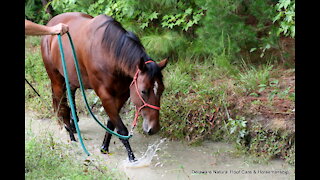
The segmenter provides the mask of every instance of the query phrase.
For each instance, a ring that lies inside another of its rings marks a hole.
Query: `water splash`
[[[128,159],[123,162],[123,166],[126,168],[136,168],[145,167],[150,165],[153,158],[156,154],[156,151],[160,149],[159,146],[167,139],[165,138],[161,139],[160,140],[160,141],[148,146],[148,148],[144,154],[143,154],[141,158],[134,162],[129,162],[129,160]]]

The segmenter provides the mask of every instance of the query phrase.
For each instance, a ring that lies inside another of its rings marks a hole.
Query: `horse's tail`
[[[43,60],[44,61],[50,60],[50,56],[51,58],[50,53],[51,55],[50,49],[50,45],[48,35],[44,36],[41,39],[41,52]]]

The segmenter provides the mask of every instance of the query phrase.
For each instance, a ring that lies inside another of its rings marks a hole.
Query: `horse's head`
[[[130,96],[132,101],[136,107],[136,112],[139,113],[140,111],[143,118],[143,125],[142,125],[144,132],[150,135],[157,133],[160,129],[159,117],[160,103],[160,99],[165,87],[162,80],[162,75],[161,70],[165,67],[167,63],[167,59],[165,59],[160,62],[156,64],[154,61],[150,61],[139,63],[138,70],[130,87]],[[136,117],[137,119],[137,113]]]

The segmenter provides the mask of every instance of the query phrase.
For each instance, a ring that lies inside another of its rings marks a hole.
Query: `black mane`
[[[98,28],[104,27],[104,34],[101,42],[102,46],[108,50],[108,52],[112,54],[121,67],[126,67],[129,72],[135,72],[137,66],[141,61],[145,62],[151,59],[146,53],[144,48],[139,38],[132,32],[125,30],[119,22],[114,19],[110,17],[106,16],[107,20],[101,24]],[[154,63],[147,63],[147,72],[150,76],[152,78],[156,76],[158,77],[162,77],[160,68]]]

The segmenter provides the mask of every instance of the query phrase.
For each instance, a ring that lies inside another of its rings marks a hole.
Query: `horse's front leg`
[[[120,110],[124,103],[127,98],[124,96],[121,98],[117,98],[111,97],[113,98],[107,98],[106,94],[104,94],[105,95],[104,97],[100,96],[101,101],[104,108],[110,119],[107,126],[112,130],[117,129],[117,133],[122,134],[120,135],[128,136],[128,131],[126,127],[123,123],[119,115]],[[135,161],[135,157],[132,151],[130,144],[128,140],[124,140],[120,138],[120,139],[124,145],[128,153],[128,157],[130,162]],[[102,147],[104,149],[101,151],[108,151],[111,135],[107,131],[105,137]]]
[[[124,145],[128,153],[128,157],[130,162],[136,161],[135,158],[135,157],[130,146],[129,141],[128,139],[124,140],[126,139],[121,139],[120,137],[120,139]],[[117,128],[118,129],[117,132],[118,133],[122,135],[128,136],[128,134],[129,134],[127,129],[122,122],[123,121],[119,122],[122,124],[119,129]]]
[[[112,124],[115,124],[115,128],[117,129],[117,133],[121,135],[128,136],[128,131],[126,127],[123,123],[119,116],[116,117],[118,118],[112,118],[112,116],[109,116]],[[135,161],[135,157],[132,150],[128,139],[124,140],[124,139],[119,138],[125,147],[127,151],[129,160],[131,162]],[[104,141],[105,144],[103,144],[107,151],[108,151],[110,140],[112,135],[106,132],[105,138]]]

